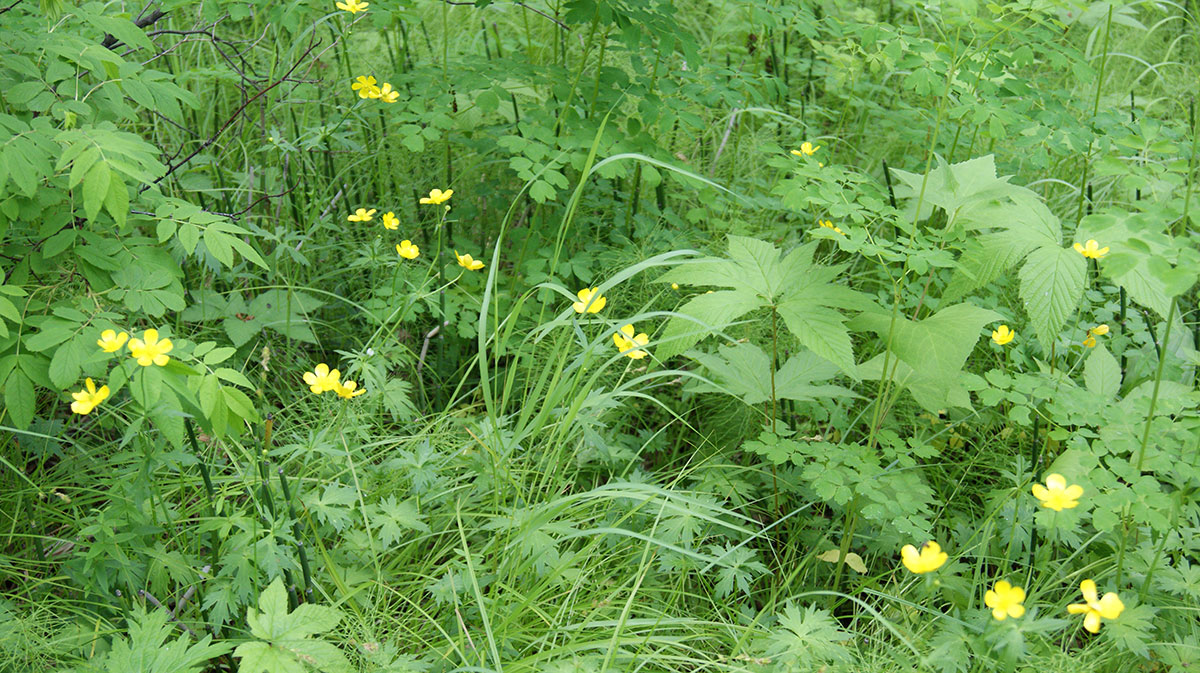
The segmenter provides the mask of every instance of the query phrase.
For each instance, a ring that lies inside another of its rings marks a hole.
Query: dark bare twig
[[[23,0],[16,0],[8,6],[0,9],[0,14],[6,13],[14,8]]]
[[[302,64],[307,56],[322,42],[316,38],[282,77],[243,102],[239,107],[221,126],[217,131],[202,143],[191,153],[179,162],[172,164],[164,174],[149,184],[145,185],[138,192],[143,192],[153,184],[157,185],[214,143],[219,136],[241,117],[242,113],[250,104],[270,91],[288,79],[293,72]]]
[[[156,22],[167,14],[161,10],[156,10],[150,14],[142,17],[134,21],[134,25],[139,28],[143,28]],[[100,44],[107,49],[111,49],[116,46],[124,43],[113,35],[106,35]]]

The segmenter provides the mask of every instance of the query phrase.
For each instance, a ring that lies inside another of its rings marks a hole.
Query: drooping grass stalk
[[[1093,119],[1098,115],[1100,100],[1104,77],[1109,55],[1109,40],[1111,35],[1112,17],[1112,6],[1109,6],[1106,22],[1103,51],[1099,68],[1093,104],[1092,115]],[[1079,185],[1079,201],[1077,210],[1076,223],[1083,218],[1085,199],[1085,188],[1088,182],[1091,155],[1095,140],[1094,136],[1089,142],[1087,151],[1084,156],[1084,164]]]

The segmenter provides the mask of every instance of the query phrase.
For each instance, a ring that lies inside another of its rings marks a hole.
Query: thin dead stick
[[[442,328],[449,325],[449,321],[445,321],[442,325],[436,326],[429,332],[425,335],[423,345],[419,357],[417,368],[417,372],[419,373],[423,367],[431,339],[437,336],[440,332]]]
[[[169,619],[177,624],[194,638],[198,638],[197,634],[183,622],[176,618],[175,614],[171,611],[166,609],[155,597],[145,590],[138,590],[138,594],[160,609],[166,610],[168,614]]]
[[[716,169],[717,163],[726,145],[733,128],[742,110],[735,108],[732,112],[728,124],[710,168],[710,176],[714,174]]]

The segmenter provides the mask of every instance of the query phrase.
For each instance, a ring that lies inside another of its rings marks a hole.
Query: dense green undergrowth
[[[0,7],[0,524],[0,671],[540,671],[1193,671],[1200,663],[1200,416],[1196,410],[1198,230],[1196,95],[1200,40],[1196,2],[831,2],[607,0],[84,2],[17,0]]]

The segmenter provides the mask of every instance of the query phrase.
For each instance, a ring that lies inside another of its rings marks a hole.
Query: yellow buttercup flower
[[[985,605],[992,609],[993,617],[997,620],[1002,621],[1009,617],[1018,618],[1024,615],[1026,610],[1022,604],[1026,597],[1025,591],[1020,587],[1014,587],[1009,582],[1001,580],[995,584],[993,589],[985,592]]]
[[[1068,486],[1065,477],[1059,474],[1048,474],[1045,486],[1035,483],[1032,487],[1032,493],[1041,502],[1042,506],[1059,511],[1076,507],[1084,489],[1078,485],[1072,485]]]
[[[360,98],[365,99],[378,96],[379,90],[375,76],[359,76],[351,86],[352,90],[357,91]]]
[[[1088,240],[1084,246],[1078,243],[1073,244],[1074,249],[1085,257],[1093,259],[1100,259],[1109,252],[1110,248],[1106,246],[1100,249],[1096,240]]]
[[[674,290],[679,290],[680,287],[678,283],[672,282],[670,287]]]
[[[389,211],[382,216],[382,223],[385,228],[391,230],[397,230],[399,226],[399,221],[393,212]]]
[[[357,383],[352,380],[348,380],[334,388],[339,397],[346,399],[351,399],[365,393],[365,389],[357,389]]]
[[[102,332],[97,344],[104,352],[111,353],[115,352],[121,349],[130,336],[124,330],[118,334],[113,329],[109,329]]]
[[[631,324],[627,324],[620,328],[620,331],[613,334],[613,340],[615,345],[623,354],[632,359],[636,360],[645,358],[648,354],[642,347],[648,343],[649,339],[646,333],[639,333],[635,334],[635,327]]]
[[[420,252],[419,247],[407,239],[396,245],[396,250],[400,256],[406,259],[414,259],[418,257]]]
[[[432,204],[434,205],[441,204],[450,199],[454,192],[452,189],[444,191],[435,188],[430,191],[429,196],[420,198],[419,203],[422,204]]]
[[[585,288],[578,291],[577,296],[579,301],[573,303],[573,309],[578,313],[582,314],[586,311],[588,313],[597,313],[605,307],[607,298],[598,294],[598,288]]]
[[[78,392],[71,393],[74,400],[71,404],[72,412],[82,415],[88,415],[91,411],[108,397],[110,393],[110,388],[106,385],[97,390],[93,381],[91,378],[86,378],[85,383],[86,389]]]
[[[1109,326],[1106,324],[1101,324],[1088,331],[1093,335],[1099,336],[1103,336],[1108,334],[1110,330]]]
[[[820,149],[820,146],[815,146],[810,142],[806,141],[801,144],[800,150],[791,150],[791,154],[798,156],[812,156],[816,151]]]
[[[833,229],[832,230],[839,234],[844,234],[844,232],[839,228],[833,225],[832,221],[826,220],[818,220],[818,224],[823,228]]]
[[[172,342],[168,339],[159,340],[157,330],[152,328],[144,331],[142,339],[133,338],[129,342],[129,350],[132,357],[136,358],[138,364],[144,367],[152,365],[165,366],[169,360],[166,354],[174,348]]]
[[[375,209],[358,208],[355,212],[347,217],[347,220],[351,222],[367,222],[372,221],[374,214],[378,211]]]
[[[346,0],[346,2],[336,2],[336,7],[341,10],[354,14],[365,11],[369,5],[369,3],[358,0]]]
[[[318,394],[332,390],[338,390],[341,385],[339,381],[340,377],[340,372],[335,369],[331,371],[326,363],[320,363],[315,368],[313,372],[305,372],[303,375],[304,382],[309,385],[311,392]]]
[[[912,545],[905,545],[901,551],[903,565],[910,571],[916,574],[922,574],[930,572],[942,566],[948,559],[948,554],[942,551],[939,544],[928,540],[919,550]]]
[[[992,332],[992,338],[995,343],[999,345],[1005,345],[1012,341],[1015,336],[1015,332],[1010,329],[1007,325],[1002,324],[1000,327]]]
[[[482,261],[473,259],[470,254],[459,255],[455,249],[454,253],[460,266],[472,271],[481,269],[485,266]]]
[[[1091,579],[1086,579],[1081,582],[1080,588],[1085,600],[1085,604],[1070,604],[1067,609],[1070,614],[1085,614],[1084,623],[1084,628],[1091,633],[1098,633],[1102,619],[1113,620],[1119,617],[1125,608],[1123,603],[1115,592],[1108,592],[1103,597],[1098,599],[1097,584]]]
[[[378,98],[385,103],[394,103],[398,100],[399,92],[393,89],[391,83],[385,83],[379,88],[378,95],[373,97]]]

